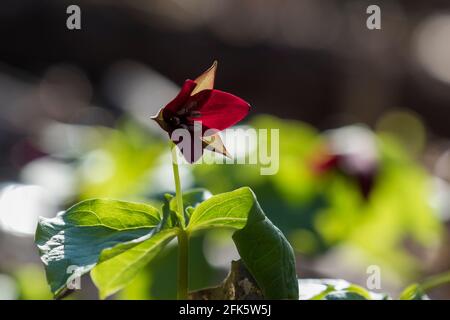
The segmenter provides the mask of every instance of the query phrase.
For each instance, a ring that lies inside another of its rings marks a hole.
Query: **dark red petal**
[[[314,159],[312,163],[312,169],[314,173],[316,173],[320,174],[328,171],[334,168],[336,168],[339,160],[339,156],[325,153],[318,156],[317,155],[317,159]]]
[[[192,80],[187,79],[184,83],[180,91],[176,97],[163,108],[165,114],[167,112],[171,114],[174,114],[184,106],[190,97],[191,92],[193,91],[196,86],[196,83]]]
[[[246,101],[229,93],[217,90],[204,90],[194,95],[193,95],[188,103],[195,102],[196,104],[193,110],[198,111],[199,115],[188,119],[192,121],[201,121],[205,130],[210,129],[215,129],[220,131],[232,126],[244,118],[249,113],[250,106]]]

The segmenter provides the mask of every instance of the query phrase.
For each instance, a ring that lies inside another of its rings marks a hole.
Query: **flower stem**
[[[177,300],[186,300],[188,297],[188,233],[184,230],[180,229],[180,230],[177,236],[178,242],[178,279]]]
[[[178,160],[176,149],[175,145],[171,141],[172,161],[173,171],[176,193],[177,210],[177,214],[180,224],[180,228],[178,228],[177,236],[178,244],[178,278],[177,299],[182,300],[186,300],[188,297],[188,242],[189,236],[185,229],[185,220],[183,202],[180,179],[179,175]]]
[[[178,163],[178,159],[175,145],[171,141],[172,162],[174,179],[176,192],[177,212],[178,217],[180,221],[181,225],[184,230],[185,227],[185,222],[184,211],[183,202],[179,172]]]

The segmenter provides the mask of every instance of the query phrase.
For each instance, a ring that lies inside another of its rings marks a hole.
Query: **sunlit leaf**
[[[102,251],[117,244],[130,241],[151,234],[160,223],[160,214],[154,207],[142,204],[111,200],[87,200],[78,204],[50,219],[41,218],[36,233],[36,243],[39,249],[42,260],[45,264],[47,279],[54,294],[58,296],[66,289],[66,285],[76,278],[90,271],[96,264]]]
[[[411,284],[411,285],[404,289],[401,293],[399,297],[400,300],[429,300],[429,298],[423,290],[419,284]]]
[[[130,282],[147,263],[172,239],[176,236],[176,228],[171,228],[156,233],[144,241],[140,240],[118,245],[112,248],[104,250],[101,254],[98,263],[91,273],[92,280],[99,289],[101,299],[103,299],[121,289]]]
[[[177,209],[175,199],[167,194],[162,216],[155,208],[147,205],[110,200],[89,200],[80,203],[52,219],[42,219],[39,225],[36,238],[46,268],[48,280],[55,295],[60,295],[73,278],[81,276],[91,270],[91,277],[99,289],[101,298],[105,298],[126,286],[142,269],[179,231],[177,222],[172,213]],[[294,254],[292,248],[283,235],[267,218],[260,207],[252,190],[247,187],[210,197],[210,193],[202,189],[185,192],[184,200],[190,220],[187,229],[188,234],[205,228],[226,227],[237,229],[232,236],[244,264],[254,278],[266,298],[279,299],[298,299],[298,291]],[[351,291],[359,294],[358,290]]]
[[[232,236],[240,255],[245,265],[257,282],[267,299],[298,299],[298,290],[295,266],[295,258],[292,248],[281,232],[267,218],[260,207],[253,192],[249,188],[245,187],[231,192],[220,194],[212,197],[198,206],[192,214],[188,228],[189,232],[212,227],[229,227],[237,230]]]
[[[302,300],[384,300],[389,299],[389,295],[369,291],[359,286],[340,279],[298,279],[299,291],[299,299]]]
[[[189,221],[191,213],[192,213],[194,208],[198,206],[199,204],[212,196],[212,194],[208,190],[201,188],[197,188],[189,190],[182,192],[183,199],[183,203],[185,211],[185,217],[186,221]],[[176,220],[177,205],[176,196],[169,194],[165,194],[165,199],[163,204],[162,209],[164,216],[164,227],[173,227],[177,225]]]
[[[344,290],[340,291],[335,291],[328,294],[322,299],[324,300],[367,300],[366,298],[358,293],[350,291]]]

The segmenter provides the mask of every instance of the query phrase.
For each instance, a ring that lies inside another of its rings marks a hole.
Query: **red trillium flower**
[[[217,66],[216,60],[211,67],[201,75],[194,80],[186,80],[177,96],[163,108],[152,119],[156,121],[160,126],[164,130],[168,133],[173,142],[179,147],[187,161],[191,163],[199,159],[202,155],[204,148],[229,156],[218,134],[218,132],[223,130],[232,126],[241,120],[248,114],[250,106],[246,101],[229,93],[213,89],[216,70]],[[187,135],[180,136],[177,132],[181,129],[189,133],[189,143],[186,142]]]
[[[375,139],[372,132],[364,128],[355,126],[351,127],[346,127],[334,130],[328,135],[326,147],[318,152],[312,163],[313,172],[320,174],[331,171],[336,171],[354,180],[357,184],[363,197],[367,199],[374,187],[379,169],[378,151],[376,147]]]
[[[317,160],[314,161],[312,165],[313,172],[320,174],[335,170],[343,174],[347,177],[351,178],[355,180],[362,195],[367,200],[374,186],[378,169],[376,164],[368,163],[365,160],[353,155],[346,155],[325,153],[319,155]]]

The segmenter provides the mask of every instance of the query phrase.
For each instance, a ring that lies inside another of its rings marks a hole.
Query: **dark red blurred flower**
[[[183,140],[172,134],[178,129],[186,129],[189,133],[191,150],[182,150],[183,154],[187,161],[194,162],[200,158],[204,148],[229,156],[217,132],[232,126],[241,120],[248,114],[250,106],[246,101],[229,93],[213,89],[216,70],[217,66],[216,60],[211,67],[201,75],[194,80],[186,80],[177,96],[163,108],[160,110],[156,116],[152,117],[179,147]],[[196,132],[196,127],[201,123],[201,132]],[[195,147],[200,145],[200,149]]]
[[[367,199],[373,189],[378,171],[378,162],[374,159],[369,159],[356,153],[351,154],[341,153],[341,154],[330,151],[329,148],[324,148],[324,150],[320,150],[315,156],[311,164],[311,167],[314,173],[319,174],[323,174],[331,171],[335,171],[344,174],[344,176],[354,179],[363,197]]]

